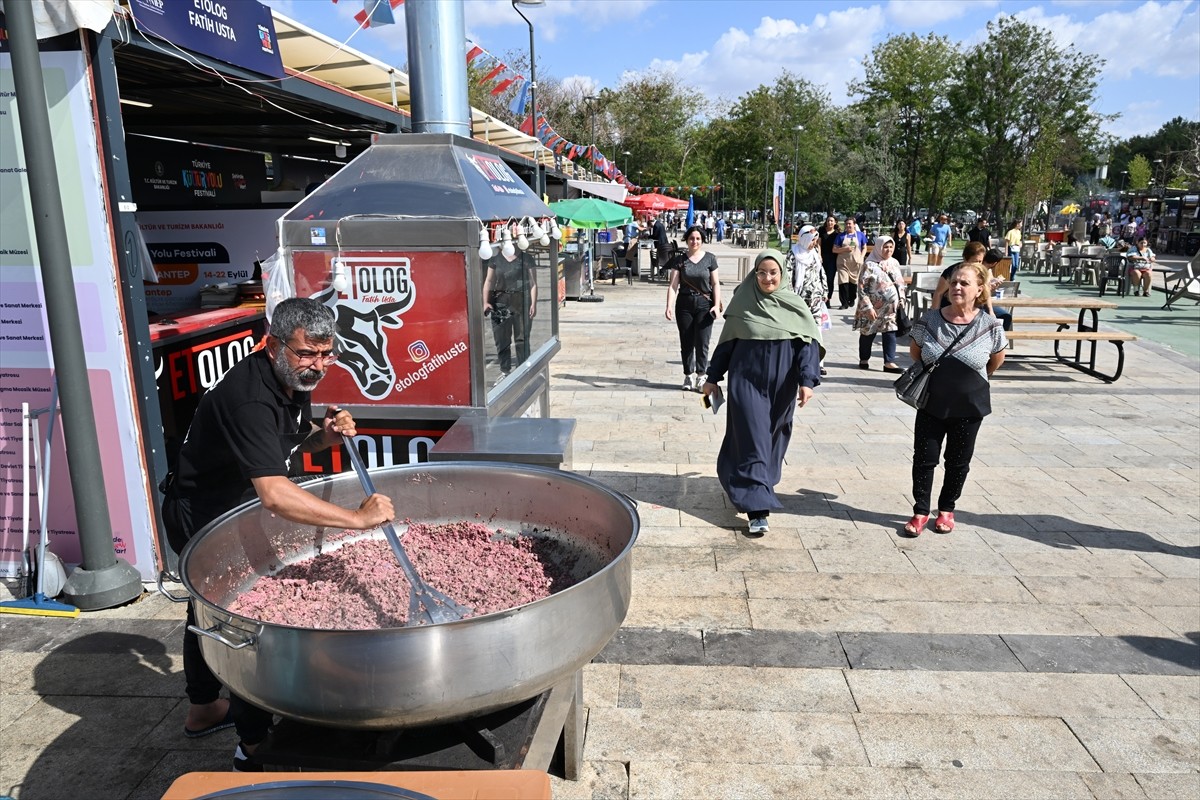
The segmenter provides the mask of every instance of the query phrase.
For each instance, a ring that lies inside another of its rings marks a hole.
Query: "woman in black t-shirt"
[[[675,319],[679,331],[681,354],[684,376],[682,390],[701,390],[703,373],[707,370],[709,344],[713,323],[720,316],[721,300],[717,258],[703,249],[704,230],[698,225],[692,225],[685,234],[687,251],[676,256],[667,267],[671,273],[665,315],[668,320]]]
[[[836,218],[829,214],[819,231],[821,260],[826,275],[827,305],[831,302],[832,293],[836,285],[835,280],[837,255],[832,251],[839,232]]]

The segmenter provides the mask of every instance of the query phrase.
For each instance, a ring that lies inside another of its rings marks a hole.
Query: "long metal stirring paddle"
[[[409,608],[409,624],[416,622],[435,624],[457,621],[473,613],[472,609],[458,603],[440,591],[427,584],[419,575],[409,558],[392,523],[384,522],[381,528],[411,588]],[[373,482],[351,438],[343,433],[343,440],[360,483],[368,497],[376,492]]]

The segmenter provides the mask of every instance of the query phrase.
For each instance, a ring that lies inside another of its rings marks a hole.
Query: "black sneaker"
[[[243,749],[242,743],[240,741],[234,753],[233,766],[233,771],[238,772],[264,772],[263,764],[259,761],[251,754],[247,754]]]

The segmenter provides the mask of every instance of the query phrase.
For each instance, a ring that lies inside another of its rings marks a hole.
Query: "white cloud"
[[[881,6],[876,5],[818,14],[807,24],[791,19],[763,17],[751,32],[739,27],[729,28],[708,48],[684,54],[676,59],[653,59],[647,67],[652,70],[673,71],[711,99],[740,96],[762,84],[771,84],[781,71],[785,69],[833,92],[835,102],[840,105],[848,101],[841,89],[848,81],[856,81],[862,77],[861,62],[886,24]]]
[[[1075,18],[1067,13],[1048,15],[1039,5],[1018,12],[1014,16],[1027,22],[1049,29],[1059,46],[1072,44],[1081,52],[1098,55],[1105,59],[1105,78],[1124,79],[1141,72],[1147,75],[1186,77],[1200,74],[1200,9],[1193,0],[1175,0],[1166,3],[1151,0],[1128,10],[1107,11],[1098,15]]]

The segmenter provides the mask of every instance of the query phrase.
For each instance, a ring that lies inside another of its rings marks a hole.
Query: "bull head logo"
[[[389,355],[387,329],[397,329],[404,325],[400,315],[414,304],[415,290],[405,277],[405,290],[396,299],[383,302],[363,302],[357,286],[352,292],[353,298],[339,300],[337,290],[331,286],[312,296],[335,313],[339,357],[335,365],[348,371],[365,397],[375,400],[385,398],[396,384],[396,374]]]

